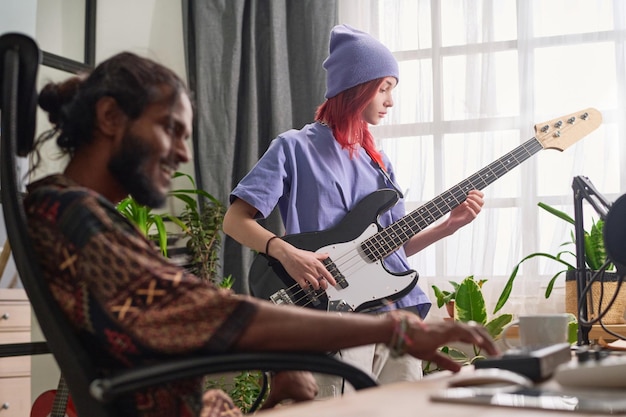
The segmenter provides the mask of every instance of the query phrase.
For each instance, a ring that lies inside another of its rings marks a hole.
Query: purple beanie
[[[399,71],[398,64],[389,49],[369,34],[346,25],[337,25],[331,31],[329,54],[323,65],[327,73],[327,90],[325,96],[328,99],[354,86],[382,77],[392,76],[399,80]]]

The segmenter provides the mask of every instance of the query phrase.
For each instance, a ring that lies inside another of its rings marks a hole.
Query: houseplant
[[[488,317],[485,300],[482,291],[482,286],[487,280],[483,279],[479,280],[475,280],[474,276],[468,276],[459,283],[452,281],[453,291],[443,291],[433,286],[437,297],[437,303],[439,307],[454,299],[454,319],[463,322],[474,322],[483,325],[494,340],[496,340],[500,337],[504,327],[512,321],[513,316],[507,313],[490,318]],[[468,353],[450,346],[442,346],[441,352],[450,356],[451,358],[464,364],[473,364],[476,360],[485,359],[481,351],[477,346],[472,346],[472,352]],[[432,363],[427,363],[424,367],[424,373],[429,373],[439,369],[432,369]]]
[[[218,285],[228,288],[232,285],[232,277],[219,278],[219,262],[222,234],[221,229],[226,207],[215,197],[203,190],[197,188],[194,179],[187,174],[177,172],[173,178],[186,177],[191,184],[191,188],[173,190],[170,195],[184,202],[186,206],[177,218],[177,223],[188,239],[186,245],[190,258],[189,270],[202,279],[214,281]]]
[[[163,255],[167,257],[168,237],[172,236],[173,232],[168,232],[165,224],[167,220],[173,222],[187,238],[187,247],[190,258],[189,270],[201,278],[211,280],[220,285],[224,282],[224,287],[229,288],[232,284],[232,277],[218,278],[219,260],[219,250],[221,242],[221,229],[225,208],[223,204],[213,196],[205,191],[197,188],[195,182],[191,176],[177,171],[172,178],[185,177],[190,183],[192,188],[184,188],[172,190],[169,195],[183,202],[185,206],[179,216],[167,213],[157,213],[150,208],[139,204],[130,196],[121,201],[117,206],[118,210],[141,230],[144,235],[154,240],[158,245]]]
[[[435,295],[438,308],[442,308],[445,304],[448,315],[453,318],[456,315],[454,314],[455,304],[454,300],[455,300],[460,284],[455,281],[449,281],[453,289],[451,291],[445,290],[440,289],[438,286],[434,285],[431,286],[433,290]],[[487,281],[486,279],[482,279],[476,282],[481,289],[483,284],[483,283]]]
[[[573,231],[570,234],[570,240],[566,241],[559,246],[562,247],[569,246],[575,249],[563,249],[554,254],[543,252],[536,252],[526,256],[522,260],[517,263],[503,289],[494,309],[494,314],[500,310],[509,298],[513,287],[513,284],[522,263],[529,259],[537,257],[542,257],[550,259],[562,265],[563,268],[553,275],[549,282],[545,292],[545,299],[551,295],[556,279],[562,274],[576,270],[575,235]],[[604,222],[601,220],[593,220],[590,231],[584,231],[585,263],[588,269],[594,271],[601,268],[606,258],[606,254],[604,246],[603,231]],[[538,206],[557,217],[575,226],[575,220],[568,214],[539,201]],[[609,265],[606,269],[610,271],[614,269],[613,265]]]

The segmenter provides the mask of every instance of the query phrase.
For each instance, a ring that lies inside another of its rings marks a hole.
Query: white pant
[[[422,378],[422,361],[409,355],[404,355],[395,359],[390,356],[388,347],[384,344],[375,344],[341,350],[336,355],[336,357],[369,373],[381,384],[386,384],[401,381],[415,381]],[[336,376],[315,374],[315,377],[319,387],[319,391],[318,398],[338,396],[355,390],[347,381],[345,384],[342,378]]]

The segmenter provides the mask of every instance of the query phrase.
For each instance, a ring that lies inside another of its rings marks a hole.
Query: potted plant
[[[451,291],[445,290],[440,289],[438,286],[434,285],[431,286],[433,290],[435,295],[438,308],[442,308],[445,304],[449,317],[454,318],[455,300],[460,284],[455,281],[448,281],[451,285],[453,289]],[[487,281],[486,279],[482,279],[476,282],[481,289],[483,284],[483,283]]]
[[[504,327],[512,321],[513,317],[511,314],[502,314],[490,319],[487,314],[486,304],[482,291],[482,286],[487,280],[483,279],[476,281],[473,276],[468,276],[460,283],[450,282],[453,287],[453,291],[445,291],[433,286],[437,299],[437,303],[440,308],[447,302],[454,300],[454,319],[463,322],[475,322],[484,326],[492,338],[496,340],[500,338]],[[448,355],[455,360],[467,364],[473,364],[474,362],[485,358],[482,354],[481,350],[476,346],[472,346],[472,350],[469,354],[461,350],[448,346],[442,346],[441,352]],[[429,373],[438,369],[431,369],[433,363],[427,363],[424,368],[424,373]]]
[[[562,268],[551,277],[545,292],[545,299],[550,297],[557,278],[562,275],[566,275],[566,286],[573,287],[575,292],[575,273],[576,269],[575,236],[574,231],[570,231],[570,240],[564,242],[558,247],[565,247],[554,254],[545,252],[535,252],[526,256],[517,263],[503,289],[494,309],[494,314],[502,308],[510,296],[516,276],[522,263],[529,259],[537,257],[544,257],[560,264]],[[604,222],[600,219],[596,221],[592,219],[592,226],[588,231],[584,231],[585,262],[586,268],[590,271],[597,271],[602,267],[606,259],[606,252],[604,247],[603,230]],[[566,213],[539,201],[538,206],[553,215],[575,226],[575,220]],[[576,313],[576,295],[567,297],[567,301],[575,306],[566,308],[570,312]],[[613,272],[614,266],[610,263],[605,270]]]

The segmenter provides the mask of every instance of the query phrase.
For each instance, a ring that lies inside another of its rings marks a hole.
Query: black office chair
[[[285,353],[243,353],[188,357],[184,359],[175,359],[155,365],[121,371],[105,377],[98,371],[88,351],[84,348],[50,292],[43,278],[27,230],[26,217],[22,205],[21,178],[16,169],[16,156],[26,156],[32,149],[35,134],[37,101],[36,80],[41,53],[36,43],[25,35],[11,33],[0,36],[1,127],[0,168],[1,199],[8,236],[19,275],[46,340],[47,346],[57,362],[68,387],[78,415],[84,417],[108,417],[119,416],[116,403],[121,397],[136,390],[181,379],[228,371],[259,370],[267,371],[302,370],[335,375],[345,378],[355,389],[377,386],[376,382],[367,374],[347,364],[322,353],[293,352]],[[39,350],[32,349],[30,353],[43,353]]]

